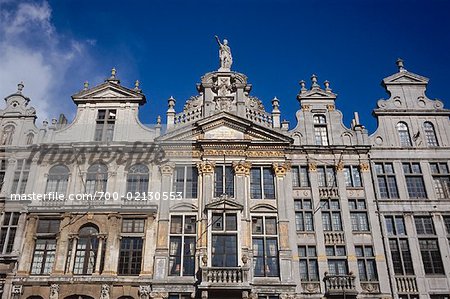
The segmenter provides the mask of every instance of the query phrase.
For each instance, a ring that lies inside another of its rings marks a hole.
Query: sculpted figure
[[[218,43],[220,48],[219,47],[220,68],[222,70],[230,70],[233,61],[230,47],[228,46],[228,42],[225,38],[222,43],[221,43],[217,35],[215,37]]]

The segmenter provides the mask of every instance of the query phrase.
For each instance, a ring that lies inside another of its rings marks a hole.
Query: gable
[[[427,84],[429,80],[428,78],[409,72],[405,71],[406,72],[399,72],[395,74],[384,79],[383,78],[383,82],[385,85],[394,84]]]
[[[133,90],[108,81],[104,83],[91,89],[84,90],[72,96],[74,102],[105,101],[118,101],[122,102],[126,101],[133,102],[138,102],[141,104],[145,103],[145,96],[141,92],[137,90]]]

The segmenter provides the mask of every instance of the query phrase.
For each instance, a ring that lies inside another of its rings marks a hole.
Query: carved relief
[[[361,172],[368,172],[369,170],[369,164],[364,162],[365,163],[361,163],[360,165],[360,168]]]
[[[306,104],[303,104],[305,105],[301,105],[303,106],[301,107],[303,111],[309,111],[310,109],[310,105]]]
[[[106,284],[103,284],[102,287],[100,297],[100,299],[110,299],[110,286]]]
[[[343,161],[339,161],[335,167],[336,167],[336,171],[343,171],[344,169],[344,165]]]
[[[174,167],[172,164],[163,164],[165,165],[161,165],[160,168],[161,174],[171,175],[173,173]]]
[[[251,164],[250,162],[245,162],[239,161],[241,162],[233,162],[232,166],[236,175],[248,175],[250,174]]]
[[[138,296],[139,294],[139,299],[150,299],[151,287],[150,285],[140,285],[139,287]]]
[[[328,104],[327,106],[327,110],[330,111],[334,111],[335,110],[335,106],[332,104]]]
[[[315,172],[317,170],[317,166],[316,163],[311,162],[311,163],[308,164],[309,170],[311,172]]]
[[[164,299],[168,298],[169,295],[168,292],[151,292],[150,295],[151,298],[156,299]]]
[[[214,173],[215,164],[214,162],[206,161],[205,162],[201,162],[197,163],[197,167],[199,171],[200,174],[210,174]]]
[[[50,287],[50,294],[49,299],[58,299],[59,291],[59,285],[57,284],[51,284]]]
[[[284,163],[274,163],[273,166],[274,171],[276,176],[278,177],[282,177],[286,175],[287,171],[289,171],[291,167],[290,163],[286,162]]]

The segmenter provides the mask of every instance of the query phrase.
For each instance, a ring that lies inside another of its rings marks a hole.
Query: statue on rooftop
[[[222,44],[220,40],[217,35],[215,37],[218,43],[220,48],[219,51],[220,64],[220,68],[219,70],[229,71],[231,67],[233,61],[230,46],[229,48],[227,39],[224,39]]]

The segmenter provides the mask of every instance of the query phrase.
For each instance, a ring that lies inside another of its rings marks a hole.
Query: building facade
[[[46,298],[57,299],[102,298],[141,299],[230,298],[291,299],[295,298],[448,299],[450,294],[450,173],[450,113],[439,100],[428,99],[425,94],[428,79],[407,71],[399,59],[397,73],[384,79],[382,83],[390,97],[379,101],[373,113],[378,121],[378,129],[370,137],[356,114],[349,129],[342,123],[343,115],[336,107],[336,97],[327,80],[322,87],[314,74],[309,85],[301,81],[298,97],[297,125],[293,128],[281,120],[280,101],[274,97],[271,112],[266,111],[261,101],[251,94],[251,85],[245,75],[231,70],[231,53],[227,43],[219,43],[221,49],[221,68],[204,75],[197,87],[198,94],[189,98],[177,113],[175,99],[169,98],[165,126],[159,117],[153,126],[142,125],[138,117],[139,107],[147,103],[137,81],[134,89],[122,86],[114,69],[105,83],[92,87],[85,83],[83,90],[71,96],[77,108],[75,119],[69,124],[63,116],[36,127],[36,112],[23,92],[24,85],[19,83],[17,92],[5,98],[6,108],[0,111],[1,152],[0,177],[1,185],[0,278],[2,298]]]

